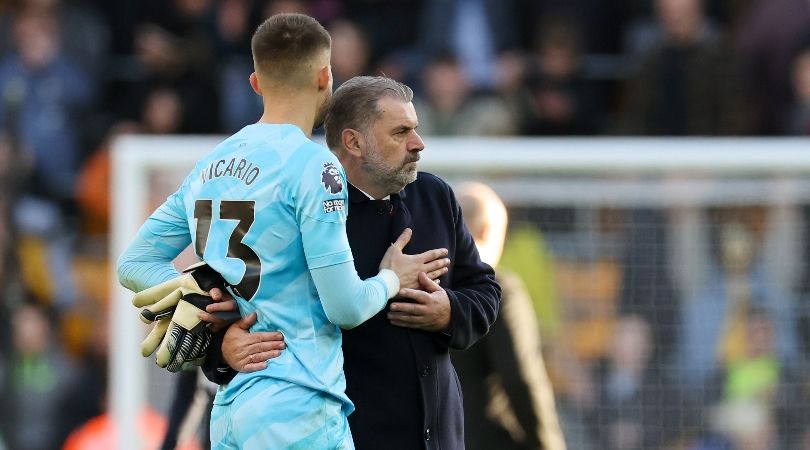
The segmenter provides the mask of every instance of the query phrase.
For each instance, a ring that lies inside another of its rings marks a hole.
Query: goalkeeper
[[[170,263],[191,242],[197,255],[223,277],[237,301],[242,316],[258,313],[258,321],[251,331],[283,332],[287,349],[278,357],[268,361],[266,370],[240,374],[217,392],[216,407],[227,420],[212,423],[212,435],[219,436],[211,448],[270,449],[298,448],[347,449],[354,448],[346,418],[354,406],[345,394],[340,327],[351,328],[378,313],[401,287],[418,287],[417,274],[442,270],[448,264],[446,248],[411,256],[401,253],[411,236],[407,229],[384,254],[378,275],[362,281],[356,274],[345,230],[348,197],[344,171],[334,154],[309,139],[313,128],[321,124],[333,89],[330,65],[331,38],[319,23],[306,15],[284,14],[271,17],[257,28],[252,40],[255,72],[249,77],[252,88],[263,97],[264,112],[260,120],[229,137],[198,163],[176,192],[149,217],[117,264],[120,283],[136,292],[157,286],[158,293],[137,299],[139,304],[148,306],[145,316],[160,321],[176,301],[173,318],[163,326],[183,334],[194,334],[202,328],[195,318],[204,317],[205,291],[198,281],[162,284],[178,275]]]

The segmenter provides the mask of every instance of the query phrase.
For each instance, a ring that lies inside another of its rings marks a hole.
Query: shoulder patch
[[[343,199],[335,199],[333,200],[323,200],[323,208],[325,213],[330,213],[338,211],[345,211],[345,203]]]
[[[321,183],[326,191],[331,194],[339,194],[343,189],[343,185],[339,170],[337,168],[332,162],[324,163],[324,169],[321,174]]]

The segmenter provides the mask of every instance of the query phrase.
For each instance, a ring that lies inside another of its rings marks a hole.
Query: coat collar
[[[350,203],[360,203],[368,201],[383,201],[381,200],[373,200],[366,194],[361,190],[349,182],[349,190],[348,195]],[[390,194],[390,197],[397,196],[401,199],[406,198],[406,189],[404,189],[398,193]]]

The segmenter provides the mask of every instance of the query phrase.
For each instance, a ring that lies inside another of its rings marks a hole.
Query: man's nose
[[[423,141],[421,137],[418,133],[414,132],[413,136],[409,142],[408,147],[408,151],[413,152],[419,152],[423,150],[425,146]]]

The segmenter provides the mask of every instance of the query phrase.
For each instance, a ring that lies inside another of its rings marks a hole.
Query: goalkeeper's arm
[[[372,317],[386,306],[388,299],[396,295],[399,289],[399,280],[396,274],[392,270],[384,269],[376,276],[363,281],[358,277],[353,261],[339,264],[310,270],[313,280],[318,291],[321,302],[327,317],[332,323],[347,329],[355,327]]]
[[[171,259],[167,260],[163,255],[157,255],[147,249],[151,245],[141,239],[136,238],[127,250],[119,259],[117,265],[117,273],[120,284],[134,292],[139,292],[177,277],[180,275],[171,263]]]
[[[119,282],[125,287],[136,293],[151,287],[180,276],[171,262],[192,242],[180,195],[181,190],[169,197],[142,225],[134,239],[117,261],[117,271]]]

